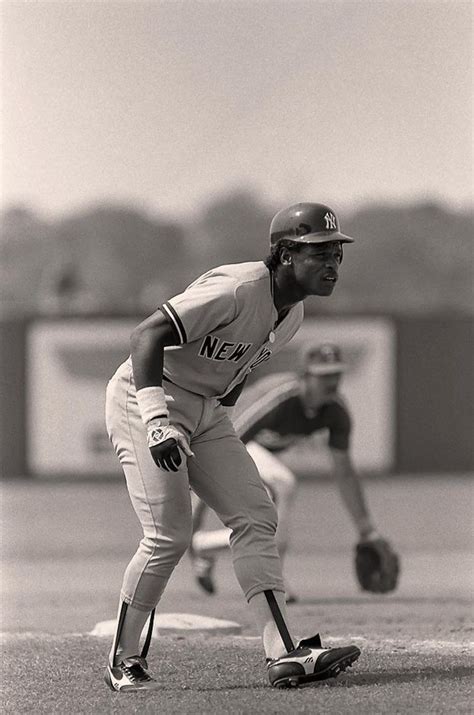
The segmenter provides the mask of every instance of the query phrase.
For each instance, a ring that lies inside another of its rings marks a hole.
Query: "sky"
[[[43,213],[62,214],[99,201],[127,201],[170,216],[190,215],[215,198],[237,188],[255,192],[263,201],[277,205],[309,200],[325,202],[336,208],[351,208],[377,201],[439,200],[457,209],[472,203],[472,22],[470,2],[418,0],[285,1],[202,0],[139,2],[4,2],[2,6],[2,98],[1,204],[27,203]]]

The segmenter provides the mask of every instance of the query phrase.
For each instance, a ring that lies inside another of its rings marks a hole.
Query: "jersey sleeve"
[[[241,422],[236,428],[237,435],[245,444],[255,438],[258,433],[265,429],[269,429],[271,421],[271,412],[260,413],[259,417],[251,414],[245,422]]]
[[[234,420],[234,427],[241,440],[246,443],[253,439],[262,429],[273,429],[278,422],[278,414],[288,400],[294,395],[297,388],[294,379],[279,375],[274,375],[262,379],[243,392],[237,404]]]
[[[196,280],[181,293],[168,300],[159,307],[172,326],[180,344],[191,342],[204,336],[217,327],[228,324],[235,318],[237,311],[237,303],[235,295],[235,281],[230,277],[211,270]]]
[[[350,443],[350,438],[352,426],[350,414],[345,406],[337,402],[332,402],[326,406],[325,410],[326,414],[327,425],[329,432],[329,436],[328,443],[331,448],[342,450],[348,450]]]

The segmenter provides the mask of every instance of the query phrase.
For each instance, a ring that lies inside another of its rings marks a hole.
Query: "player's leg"
[[[226,434],[217,428],[206,433],[202,441],[197,437],[193,442],[194,459],[189,463],[189,477],[192,488],[215,512],[230,532],[230,543],[235,573],[247,600],[251,601],[256,594],[261,594],[262,601],[259,607],[254,603],[252,608],[264,641],[264,647],[268,657],[275,657],[284,653],[284,646],[273,621],[271,613],[264,600],[263,593],[266,588],[281,592],[282,598],[282,608],[285,609],[284,598],[284,589],[279,558],[275,540],[276,524],[276,511],[253,462],[242,443],[237,437],[230,424]]]
[[[297,483],[295,475],[274,455],[256,442],[250,441],[246,446],[248,452],[257,466],[259,473],[277,508],[278,518],[278,527],[276,535],[278,549],[281,559],[284,560],[290,543],[290,528]],[[202,526],[207,507],[201,499],[195,498],[193,502],[193,548],[201,555],[214,554],[227,548],[229,544],[230,531],[226,529],[204,530]]]
[[[361,653],[357,646],[347,646],[336,648],[323,648],[319,634],[300,640],[295,646],[289,633],[282,615],[281,608],[272,591],[265,591],[265,596],[286,647],[287,653],[282,656],[267,661],[268,677],[272,685],[279,688],[294,687],[316,681],[324,680],[331,677],[335,677],[357,660]]]
[[[143,664],[139,642],[143,628],[159,600],[174,568],[188,547],[191,539],[192,529],[191,504],[186,464],[184,460],[179,471],[171,475],[159,469],[154,462],[146,443],[146,434],[138,410],[134,393],[130,388],[129,376],[124,372],[112,379],[107,390],[106,409],[107,428],[125,475],[130,498],[143,530],[143,537],[125,572],[121,590],[117,630],[110,656],[108,684],[115,689],[141,689],[151,687],[150,679]]]
[[[154,690],[157,686],[156,680],[149,674],[146,658],[151,641],[155,613],[154,609],[148,614],[136,609],[122,601],[119,608],[116,631],[104,677],[105,682],[112,690],[124,692],[143,690]],[[138,640],[130,649],[138,655],[126,656],[117,654],[120,643],[125,649],[127,645],[123,637],[124,626],[127,622],[127,630],[130,635],[133,630],[140,635],[146,620],[148,620],[147,634],[143,646],[139,652]]]
[[[216,590],[214,577],[214,573],[217,551],[215,548],[208,549],[208,537],[214,535],[215,531],[208,531],[203,528],[204,522],[208,509],[207,505],[196,495],[192,492],[193,528],[193,534],[189,552],[192,570],[196,581],[203,591],[210,595],[214,594]],[[224,547],[228,546],[228,536]]]
[[[174,569],[190,543],[192,531],[192,517],[186,465],[184,461],[179,471],[171,475],[157,467],[152,458],[146,443],[146,436],[139,417],[129,411],[127,416],[128,434],[123,434],[118,447],[131,501],[143,529],[143,537],[125,572],[121,592],[121,600],[129,605],[118,650],[123,656],[131,655],[130,650],[136,653],[137,631],[133,624],[140,624],[157,604]],[[134,612],[141,611],[144,616]]]
[[[214,555],[229,548],[229,541],[231,532],[229,528],[223,528],[208,530],[203,530],[196,532],[193,536],[193,547],[197,553],[204,555]]]
[[[236,576],[247,599],[261,635],[266,656],[269,662],[269,679],[275,685],[288,684],[290,676],[294,679],[296,669],[298,677],[310,675],[312,679],[322,679],[338,673],[359,656],[359,650],[353,646],[341,649],[324,649],[316,638],[306,640],[305,645],[287,653],[293,644],[288,625],[280,560],[275,540],[276,524],[276,511],[253,462],[244,446],[231,430],[225,431],[225,426],[218,421],[201,442],[198,438],[193,441],[194,458],[189,465],[189,477],[193,488],[217,514],[224,524],[231,529],[230,543]],[[309,662],[301,667],[305,660]]]
[[[276,505],[278,516],[278,526],[276,536],[277,546],[283,566],[290,543],[290,530],[297,483],[295,475],[273,454],[255,441],[251,441],[246,446],[249,453],[256,465],[262,479]],[[287,602],[296,602],[296,597],[286,584]]]
[[[191,495],[192,511],[193,535],[203,529],[204,522],[208,511],[208,507],[196,494],[192,493]]]
[[[278,527],[276,537],[280,556],[283,560],[288,550],[290,539],[290,528],[297,483],[295,476],[279,459],[266,449],[257,443],[252,441],[246,445],[247,450],[254,461],[264,483],[267,487],[277,507],[278,517]]]
[[[192,567],[195,578],[200,587],[207,593],[211,595],[216,592],[216,586],[214,572],[218,553],[227,549],[229,545],[230,530],[225,528],[221,529],[205,530],[202,526],[207,507],[203,501],[196,497],[196,503],[193,499],[193,537],[190,552]],[[231,421],[234,408],[228,406],[224,408],[227,416]]]
[[[280,558],[284,561],[289,545],[290,526],[293,505],[296,489],[296,479],[294,475],[284,464],[265,448],[252,440],[246,446],[248,452],[254,461],[266,487],[277,508],[278,516],[278,526],[276,536],[276,540]],[[207,508],[202,500],[196,498],[196,506],[193,505],[193,537],[191,554],[194,574],[199,585],[208,593],[214,593],[216,589],[213,573],[217,554],[229,546],[230,530],[226,528],[210,530],[202,529],[203,516]],[[293,603],[298,599],[286,584],[286,603]]]

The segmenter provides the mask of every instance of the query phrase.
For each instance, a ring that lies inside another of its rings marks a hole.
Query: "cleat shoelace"
[[[131,682],[147,682],[153,680],[149,675],[143,668],[139,663],[135,663],[131,666],[123,664],[122,668],[124,672]]]

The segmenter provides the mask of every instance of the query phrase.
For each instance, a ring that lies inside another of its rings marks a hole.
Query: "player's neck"
[[[299,398],[302,405],[305,413],[307,417],[313,417],[317,414],[324,403],[324,398],[318,399],[320,400],[311,399],[307,393],[304,384],[301,384]]]
[[[277,266],[272,272],[272,292],[274,305],[279,314],[287,311],[299,302],[301,302],[306,296],[299,286],[295,284],[286,271],[282,270],[281,266]]]

